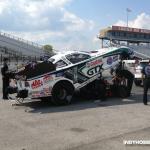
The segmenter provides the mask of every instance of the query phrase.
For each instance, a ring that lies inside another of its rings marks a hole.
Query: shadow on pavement
[[[106,106],[104,107],[119,105],[133,104],[138,103],[143,103],[142,98],[143,100],[143,95],[141,94],[132,94],[130,97],[126,98],[114,98],[110,99],[107,101],[101,101],[103,102],[99,103],[99,106]],[[147,96],[150,97],[150,95]]]
[[[64,106],[56,106],[52,104],[48,101],[40,101],[24,103],[23,106],[30,108],[28,111],[30,113],[42,113],[40,114],[47,113],[54,113],[58,112],[73,111],[77,111],[81,110],[90,109],[94,108],[99,107],[107,108],[111,106],[126,105],[131,104],[142,103],[142,94],[134,94],[128,98],[123,99],[119,98],[109,98],[103,101],[97,100],[88,100],[82,99],[78,97],[74,97],[73,100],[72,104]],[[148,96],[150,100],[150,95],[148,95]]]

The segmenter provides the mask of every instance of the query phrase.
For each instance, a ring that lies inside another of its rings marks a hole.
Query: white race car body
[[[45,73],[44,74],[35,76],[26,80],[27,81],[18,80],[18,89],[19,91],[23,90],[27,90],[28,92],[28,97],[33,98],[38,98],[51,96],[55,85],[63,81],[63,84],[68,83],[76,90],[81,88],[85,86],[89,83],[95,80],[99,77],[100,77],[101,72],[113,67],[117,65],[119,60],[119,56],[122,52],[123,51],[127,51],[129,54],[131,51],[129,48],[125,47],[115,48],[117,47],[111,47],[113,48],[101,49],[93,53],[79,52],[74,51],[72,52],[68,52],[60,54],[58,54],[50,58],[49,61],[56,65],[56,70]]]

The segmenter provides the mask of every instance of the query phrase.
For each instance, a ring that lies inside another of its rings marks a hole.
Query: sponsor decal
[[[32,89],[35,89],[43,85],[43,82],[40,80],[34,80],[31,85]]]
[[[86,63],[86,65],[80,68],[79,71],[81,74],[85,76],[91,78],[89,77],[95,76],[95,75],[100,73],[103,65],[103,62],[101,57],[100,57],[96,59]]]
[[[45,85],[46,84],[50,82],[52,79],[53,81],[53,79],[52,75],[46,75],[43,77],[43,81]]]
[[[92,76],[100,72],[102,68],[102,64],[101,66],[97,66],[88,70],[87,73],[88,76]]]
[[[32,93],[32,97],[41,97],[42,95],[42,91],[33,91]]]
[[[91,68],[85,67],[80,70],[81,73],[87,77],[89,77],[89,78],[96,75],[97,73],[98,75],[101,71],[103,64],[96,66]]]
[[[90,62],[89,61],[86,65],[86,67],[91,68],[89,67],[93,67],[99,65],[103,63],[101,58],[98,59]]]
[[[49,88],[44,88],[43,91],[44,91],[44,95],[50,95],[51,93],[51,88],[47,87]]]
[[[112,57],[108,57],[107,60],[107,64],[110,65],[114,62],[113,61]]]
[[[44,88],[43,90],[39,91],[33,91],[31,94],[33,98],[43,97],[46,96],[50,96],[51,94],[51,88]]]
[[[43,96],[44,95],[44,91],[42,89],[40,92],[40,96]]]

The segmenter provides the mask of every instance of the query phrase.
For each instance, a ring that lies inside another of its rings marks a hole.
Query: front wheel
[[[60,84],[56,84],[53,89],[52,92],[52,102],[57,105],[63,105],[70,104],[71,102],[72,97],[74,90],[72,87],[67,84],[63,83],[58,83]]]

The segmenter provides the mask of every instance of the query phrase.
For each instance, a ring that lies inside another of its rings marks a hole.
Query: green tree
[[[44,52],[48,55],[52,55],[54,53],[53,50],[53,46],[48,44],[43,46],[44,50]]]

